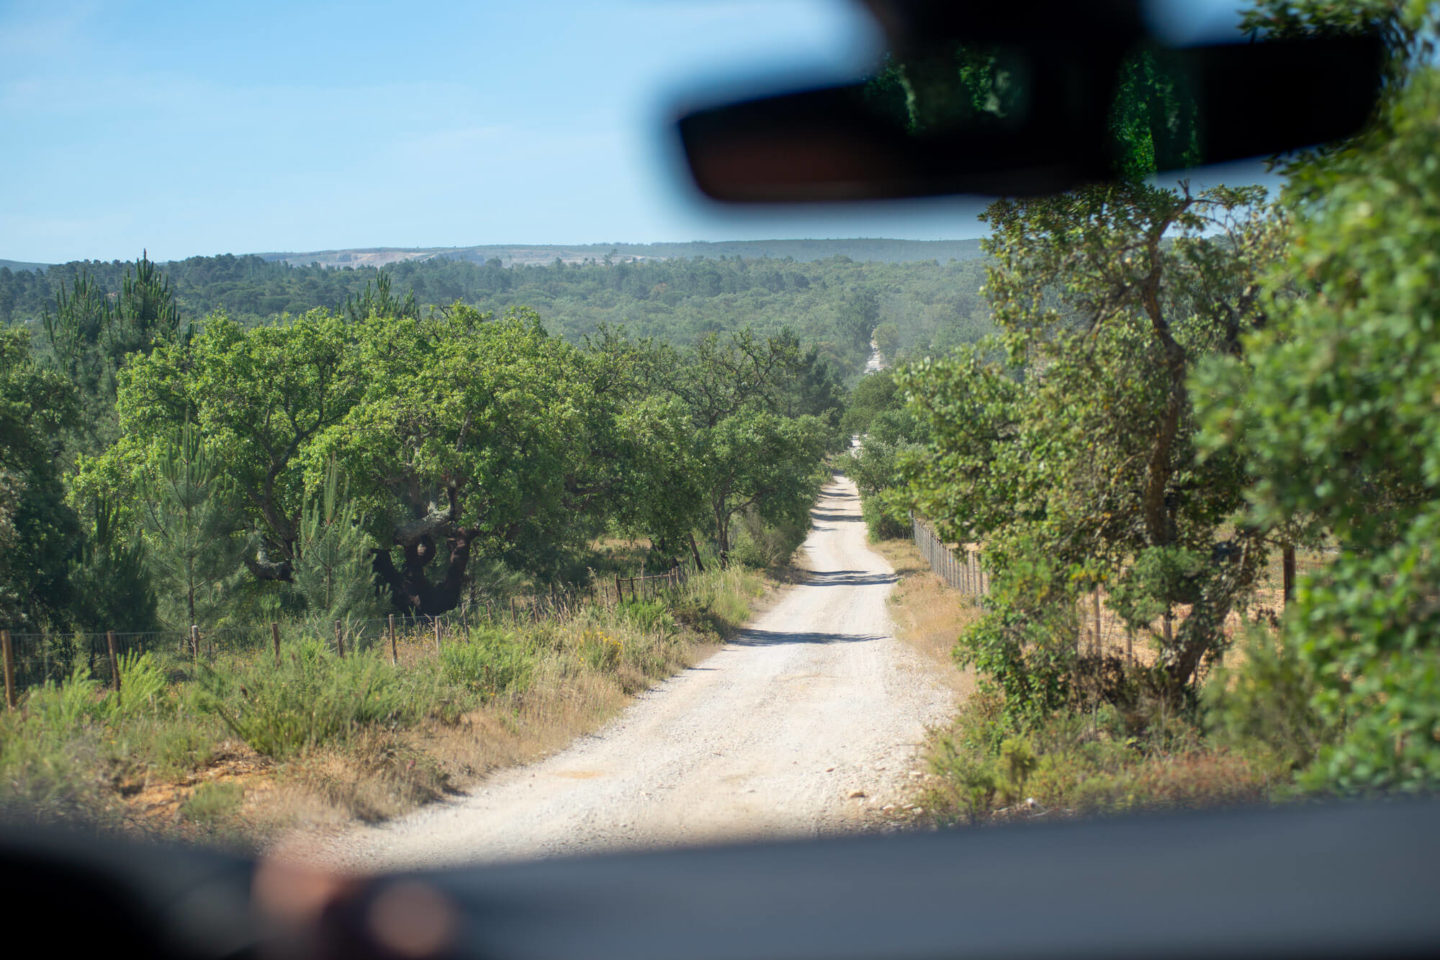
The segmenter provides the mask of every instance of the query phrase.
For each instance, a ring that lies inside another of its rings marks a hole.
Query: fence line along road
[[[982,568],[978,559],[978,550],[964,547],[962,556],[953,548],[940,539],[928,522],[912,513],[911,517],[914,543],[935,572],[950,586],[968,596],[983,596],[989,593],[989,576]]]
[[[1110,608],[1108,593],[1099,586],[1076,599],[1076,651],[1085,651],[1094,656],[1121,655],[1127,663],[1136,664],[1135,631]],[[942,541],[927,520],[911,513],[913,542],[935,572],[950,586],[966,596],[980,597],[989,594],[990,579],[979,563],[979,549],[973,546],[956,548]],[[1274,619],[1285,607],[1298,575],[1313,574],[1330,564],[1335,553],[1334,549],[1313,551],[1297,556],[1293,547],[1283,551],[1283,560],[1277,560],[1284,570],[1275,576],[1262,578],[1250,600],[1254,620]],[[1148,631],[1157,637],[1169,635],[1189,612],[1186,606],[1174,616],[1157,618]],[[1227,614],[1225,628],[1233,637],[1244,628],[1245,613],[1236,608]],[[1142,649],[1140,659],[1150,658]]]
[[[84,667],[92,677],[111,688],[119,687],[119,662],[128,655],[155,652],[187,661],[212,663],[224,653],[272,649],[279,661],[283,633],[290,637],[297,633],[330,640],[328,627],[318,622],[276,623],[212,630],[196,625],[184,630],[137,632],[97,631],[0,630],[0,665],[3,669],[7,707],[14,708],[23,690],[67,680],[77,667]],[[660,573],[596,580],[586,583],[553,584],[547,588],[503,597],[469,599],[454,610],[440,615],[397,615],[334,622],[333,644],[340,656],[380,646],[395,660],[396,630],[408,638],[421,634],[433,637],[437,650],[449,635],[467,635],[472,627],[516,625],[550,619],[571,620],[586,605],[609,606],[659,597],[687,586],[691,575],[687,565],[681,564]]]

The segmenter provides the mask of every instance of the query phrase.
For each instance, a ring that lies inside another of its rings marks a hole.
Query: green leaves
[[[1238,352],[1242,335],[1264,321],[1257,307],[1259,273],[1274,255],[1277,236],[1255,190],[1218,188],[1197,194],[1132,183],[1088,188],[1056,197],[995,203],[985,214],[993,226],[988,288],[1000,336],[942,359],[913,365],[897,376],[929,438],[925,447],[904,457],[913,503],[950,539],[982,543],[994,577],[989,616],[961,640],[973,663],[995,676],[1017,708],[1051,710],[1064,689],[1069,662],[1055,643],[1071,643],[1076,595],[1100,583],[1113,584],[1120,612],[1141,630],[1165,617],[1184,622],[1179,631],[1154,631],[1171,691],[1178,696],[1203,661],[1224,648],[1223,618],[1252,586],[1260,550],[1255,529],[1224,530],[1241,504],[1246,479],[1233,452],[1201,458],[1195,445],[1189,375],[1203,357]]]
[[[332,465],[317,496],[308,498],[303,506],[293,567],[293,584],[303,598],[311,621],[325,626],[337,620],[348,622],[353,619],[379,616],[383,611],[373,582],[372,567],[373,541],[362,526],[355,502],[341,486],[338,470]]]
[[[163,598],[162,613],[174,629],[184,630],[195,624],[215,622],[226,584],[240,569],[240,544],[235,538],[234,520],[224,505],[223,481],[197,430],[186,425],[174,436],[163,439],[157,444],[153,471],[144,487],[142,520],[149,564]]]
[[[1440,273],[1440,173],[1433,147],[1440,108],[1440,72],[1418,65],[1392,94],[1378,131],[1301,169],[1293,243],[1285,263],[1269,278],[1267,309],[1273,322],[1247,339],[1247,363],[1219,362],[1204,371],[1206,440],[1215,448],[1240,453],[1255,481],[1249,493],[1252,523],[1306,525],[1327,531],[1341,547],[1338,557],[1299,591],[1285,624],[1285,642],[1312,686],[1311,706],[1335,736],[1303,778],[1311,786],[1328,789],[1428,788],[1440,782],[1440,619],[1433,591],[1440,569],[1433,554],[1440,523],[1440,344],[1435,334],[1440,303],[1434,280]],[[1305,184],[1321,184],[1324,193],[1312,193]]]
[[[37,364],[30,354],[28,332],[18,329],[0,331],[0,620],[9,624],[38,624],[63,619],[68,596],[66,570],[78,544],[80,530],[74,512],[66,505],[57,462],[61,451],[61,431],[74,423],[79,413],[74,390],[65,378]]]

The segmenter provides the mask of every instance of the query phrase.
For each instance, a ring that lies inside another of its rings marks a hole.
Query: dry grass
[[[659,626],[628,624],[617,610],[581,609],[570,618],[516,626],[540,652],[527,683],[446,720],[435,716],[401,729],[366,728],[282,762],[269,761],[241,743],[227,742],[204,769],[178,780],[149,784],[126,799],[129,822],[147,831],[246,847],[267,846],[278,838],[335,831],[355,821],[378,823],[469,786],[495,770],[533,761],[564,748],[578,736],[597,729],[655,681],[701,661],[748,620],[756,605],[770,600],[775,586],[754,573],[721,570],[697,582],[667,608],[672,618]],[[200,786],[221,781],[238,783],[241,800],[229,816],[213,816],[201,823],[186,815]],[[418,631],[398,637],[398,670],[422,670],[437,658],[433,633]],[[442,644],[464,643],[462,635],[445,636]],[[390,646],[386,642],[376,654],[388,663]]]
[[[937,672],[961,694],[961,707],[950,727],[932,730],[929,737],[930,775],[916,781],[914,803],[927,811],[924,819],[941,824],[1017,819],[1042,819],[1141,809],[1187,808],[1264,802],[1269,799],[1273,771],[1243,755],[1206,745],[1198,731],[1150,733],[1140,743],[1128,739],[1112,717],[1113,729],[1097,728],[1094,718],[1060,717],[1030,734],[1002,733],[996,695],[977,693],[974,673],[955,670],[950,654],[961,631],[982,615],[979,606],[937,576],[910,540],[886,540],[872,546],[890,562],[900,578],[889,602],[898,637],[933,663],[950,666]],[[1125,653],[1125,631],[1103,605],[1100,638],[1108,654]],[[1009,755],[1030,757],[1032,766],[1018,775]],[[1149,646],[1138,637],[1132,642],[1137,660],[1151,655]],[[1093,618],[1081,638],[1085,652],[1094,648]]]
[[[895,624],[897,638],[937,666],[936,676],[964,698],[975,690],[974,671],[957,669],[951,653],[961,632],[978,618],[981,612],[971,599],[951,588],[933,572],[910,539],[883,540],[870,546],[887,559],[900,578],[889,599],[890,614]]]

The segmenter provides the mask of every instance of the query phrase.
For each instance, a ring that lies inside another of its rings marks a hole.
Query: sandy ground
[[[894,584],[893,569],[866,545],[854,483],[842,478],[827,486],[813,513],[814,527],[804,546],[808,579],[789,589],[737,639],[700,664],[654,687],[607,726],[542,762],[494,775],[463,796],[426,807],[400,820],[346,832],[315,852],[319,860],[351,869],[375,870],[536,857],[755,837],[804,836],[864,829],[883,821],[886,806],[903,802],[926,726],[944,720],[954,708],[955,692],[933,679],[932,667],[893,638],[885,601]]]

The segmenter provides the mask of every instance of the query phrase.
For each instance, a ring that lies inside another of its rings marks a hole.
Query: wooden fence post
[[[438,655],[441,651],[442,645],[441,634],[442,628],[440,619],[438,616],[433,619],[435,649]]]
[[[115,635],[113,631],[107,631],[106,636],[108,655],[112,678],[112,684],[115,691],[120,692],[121,688],[121,683],[116,646]]]
[[[338,656],[342,658],[345,656],[345,652],[342,622],[339,620],[334,620],[335,639]]]
[[[392,665],[398,665],[398,656],[394,620],[394,614],[387,614],[387,625],[392,657]]]
[[[280,636],[278,623],[271,621],[271,627],[272,639],[274,652],[275,664],[277,668],[281,666],[280,641]]]
[[[617,593],[617,602],[616,600],[617,607],[623,600],[623,590],[621,578],[618,573],[615,576],[615,585]]]
[[[1101,637],[1101,607],[1100,592],[1098,586],[1094,590],[1093,602],[1094,606],[1095,634],[1095,651],[1097,658],[1102,656]]]
[[[7,708],[13,711],[16,707],[16,698],[14,682],[14,675],[13,652],[11,636],[9,630],[0,630],[0,647],[3,647],[3,662],[5,689]]]
[[[193,661],[198,663],[199,641],[199,636],[198,625],[192,624],[190,630],[191,652]]]
[[[1282,608],[1289,605],[1293,598],[1296,575],[1296,556],[1294,546],[1286,544],[1282,549]]]

